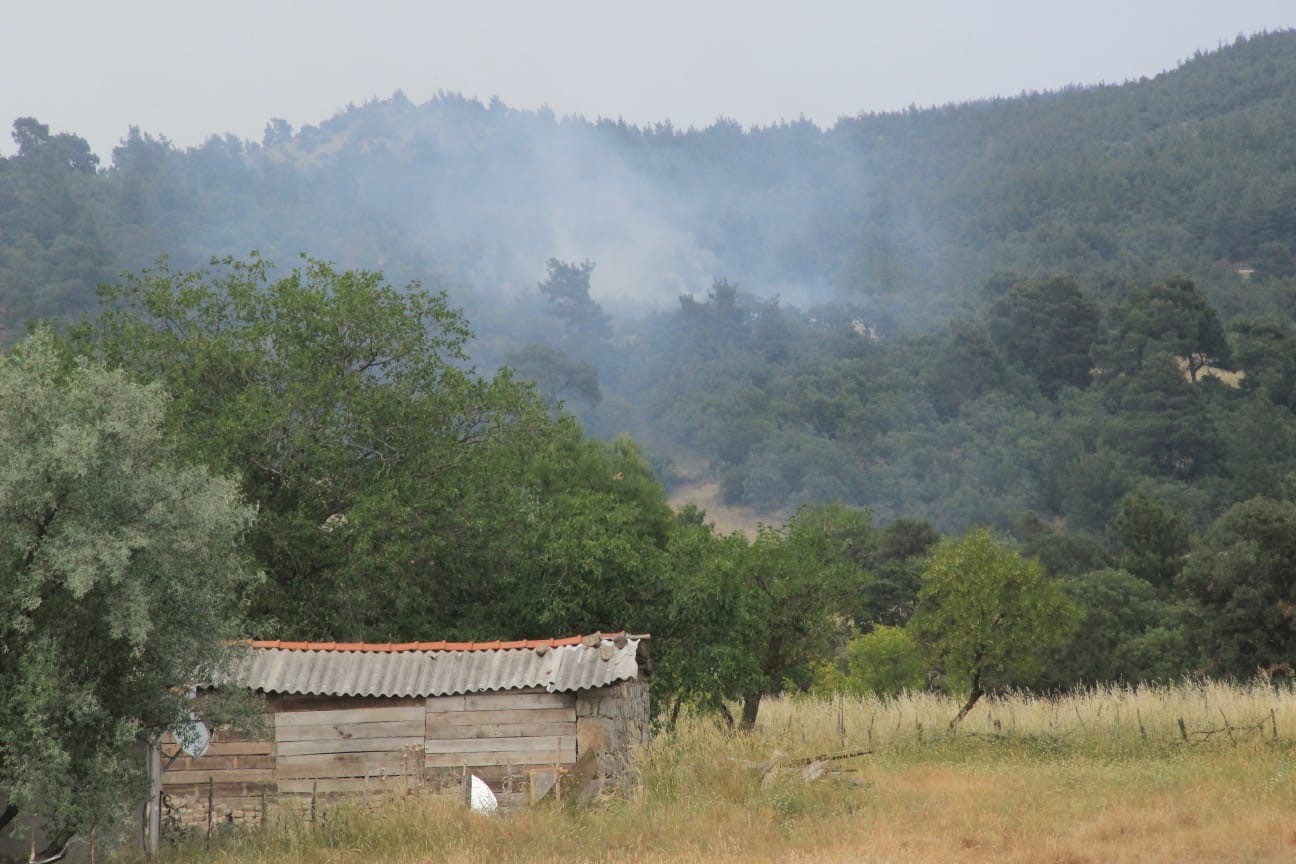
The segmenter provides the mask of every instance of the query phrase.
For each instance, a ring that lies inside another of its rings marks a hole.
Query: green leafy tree
[[[48,332],[38,331],[0,360],[0,657],[0,784],[11,804],[1,823],[38,802],[55,851],[75,832],[119,819],[146,794],[138,745],[189,717],[183,686],[212,678],[228,652],[221,640],[243,636],[244,600],[258,579],[241,546],[253,516],[233,481],[214,476],[201,466],[183,466],[163,429],[168,399],[160,386],[133,383],[126,374],[85,360],[65,361]]]
[[[706,526],[686,525],[672,543],[669,597],[664,616],[663,667],[676,667],[671,685],[683,697],[726,713],[725,698],[741,701],[740,729],[754,727],[763,695],[778,691],[792,678],[809,679],[812,664],[831,655],[835,618],[868,577],[859,567],[858,546],[873,543],[868,514],[833,504],[803,508],[781,528],[764,526],[750,543],[737,534],[716,538]]]
[[[1044,393],[1052,397],[1064,386],[1082,388],[1088,385],[1092,363],[1090,355],[1099,333],[1099,312],[1097,304],[1087,296],[1071,277],[1059,276],[1047,280],[1017,283],[992,305],[989,315],[988,330],[995,343],[1008,359],[1020,369],[1037,380]]]
[[[1185,514],[1173,505],[1152,497],[1139,489],[1123,497],[1109,529],[1119,548],[1120,566],[1126,571],[1160,589],[1169,589],[1185,563],[1191,544],[1191,523]]]
[[[1290,408],[1296,407],[1296,337],[1291,322],[1272,317],[1235,320],[1229,324],[1235,346],[1234,355],[1237,367],[1245,372],[1240,385],[1246,391],[1264,395],[1271,402]]]
[[[546,279],[539,284],[540,293],[549,301],[551,313],[563,323],[567,339],[571,341],[584,340],[603,341],[611,336],[610,318],[590,295],[590,278],[595,266],[594,262],[588,260],[577,263],[565,262],[552,257],[546,264],[547,272]]]
[[[579,401],[592,406],[602,401],[597,368],[588,362],[574,358],[563,351],[548,345],[531,343],[509,352],[505,357],[505,363],[517,373],[519,378],[534,382],[548,402],[555,406],[567,400]]]
[[[730,716],[725,702],[762,683],[751,653],[748,637],[748,586],[741,568],[749,543],[741,534],[718,535],[698,518],[696,510],[677,515],[677,524],[671,532],[664,573],[668,583],[654,626],[654,691],[666,695],[653,701],[658,710],[665,708],[672,721],[684,703]]]
[[[1193,550],[1180,580],[1184,589],[1203,610],[1193,635],[1207,669],[1217,674],[1246,678],[1261,670],[1290,670],[1296,651],[1296,504],[1256,497],[1231,507],[1213,523]]]
[[[1111,562],[1110,553],[1099,543],[1087,534],[1062,530],[1046,523],[1039,515],[1031,512],[1024,515],[1018,525],[1017,532],[1023,544],[1023,554],[1039,560],[1050,576],[1073,576],[1109,566]]]
[[[1203,368],[1211,365],[1227,368],[1231,363],[1232,353],[1223,325],[1217,313],[1189,278],[1177,277],[1159,285],[1135,290],[1115,311],[1115,326],[1103,356],[1103,363],[1116,371],[1128,371],[1141,368],[1146,360],[1159,352],[1167,352],[1180,359],[1194,383]]]
[[[1202,387],[1187,381],[1172,355],[1163,352],[1147,357],[1137,371],[1108,382],[1103,395],[1115,417],[1111,427],[1113,444],[1144,464],[1144,472],[1179,478],[1194,478],[1219,472],[1224,451],[1217,423]]]
[[[926,565],[927,557],[940,540],[940,536],[931,525],[921,520],[902,518],[892,522],[878,533],[875,547],[868,551],[863,564],[872,576],[862,589],[862,606],[853,612],[860,627],[868,624],[897,627],[907,622],[915,607],[923,569]]]
[[[949,725],[953,730],[982,697],[992,678],[1026,684],[1038,672],[1046,649],[1067,639],[1077,624],[1077,611],[1036,560],[1026,559],[998,543],[986,529],[976,529],[957,540],[944,540],[937,548],[923,576],[918,608],[909,626],[947,673],[969,683],[968,699]]]
[[[224,260],[213,273],[152,269],[103,291],[110,310],[74,337],[77,345],[162,384],[174,395],[166,417],[189,458],[237,474],[261,513],[250,540],[258,562],[271,578],[256,594],[252,615],[261,633],[314,638],[386,640],[435,633],[460,634],[499,627],[492,598],[522,548],[515,540],[537,516],[529,463],[556,429],[533,391],[503,373],[486,381],[463,367],[467,325],[440,295],[388,286],[377,272],[338,270],[313,259],[282,277],[272,278],[268,263],[255,256],[247,261]]]
[[[1060,580],[1062,589],[1080,611],[1081,623],[1073,638],[1053,649],[1041,682],[1051,687],[1091,686],[1104,682],[1137,683],[1173,680],[1192,670],[1193,657],[1185,628],[1186,618],[1184,605],[1158,596],[1157,589],[1146,580],[1122,570],[1102,569]]]
[[[806,669],[809,662],[827,654],[832,617],[840,612],[849,597],[868,579],[853,550],[873,544],[869,513],[834,505],[802,507],[782,529],[764,527],[745,552],[743,566],[747,599],[745,640],[759,674],[742,693],[742,728],[754,727],[763,694],[777,691],[794,673]]]
[[[897,696],[907,691],[919,690],[926,684],[929,667],[923,648],[906,628],[882,626],[850,639],[837,662],[816,663],[813,689],[820,693],[845,692],[859,694],[869,693],[886,696]]]

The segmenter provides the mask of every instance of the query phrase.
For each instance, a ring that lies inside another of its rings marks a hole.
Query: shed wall
[[[458,787],[466,769],[486,781],[506,806],[528,801],[532,777],[536,772],[551,777],[574,764],[578,755],[577,695],[532,689],[422,698],[267,696],[266,735],[255,741],[223,729],[214,731],[209,751],[200,758],[186,757],[169,736],[162,744],[163,835],[206,830],[210,798],[212,827],[256,823],[278,807],[308,811],[312,802],[338,795],[378,795],[426,788],[435,791]]]

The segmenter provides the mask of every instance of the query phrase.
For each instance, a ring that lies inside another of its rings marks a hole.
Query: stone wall
[[[579,756],[591,752],[597,754],[596,792],[611,787],[626,787],[631,780],[630,761],[636,748],[648,742],[650,735],[649,690],[648,682],[643,677],[619,682],[610,686],[578,693],[576,705],[577,725],[577,749]]]

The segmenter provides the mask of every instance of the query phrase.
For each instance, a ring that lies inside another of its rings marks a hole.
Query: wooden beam
[[[275,725],[276,733],[281,729],[312,725],[376,723],[376,722],[417,720],[425,713],[423,707],[419,705],[409,706],[349,709],[343,710],[282,712],[275,715]]]
[[[284,741],[278,743],[278,756],[280,760],[293,757],[316,754],[356,753],[369,752],[400,752],[406,748],[415,747],[422,749],[425,740],[423,734],[413,736],[378,738],[362,738],[304,741]]]
[[[163,786],[169,786],[190,783],[206,783],[209,778],[217,783],[250,782],[272,782],[274,778],[274,770],[267,768],[259,769],[201,770],[177,771],[168,771],[163,773]]]
[[[314,724],[289,724],[278,727],[275,731],[275,740],[281,745],[287,741],[352,740],[367,738],[382,738],[420,736],[424,735],[425,714],[418,710],[411,718],[373,722],[324,723]]]
[[[250,755],[268,755],[272,753],[273,742],[268,740],[230,742],[228,741],[211,741],[205,756]],[[172,743],[162,745],[161,752],[163,757],[170,758],[180,752],[179,745]]]
[[[426,752],[430,754],[439,753],[459,753],[468,754],[498,752],[527,752],[531,751],[558,752],[569,749],[574,753],[576,746],[576,737],[548,736],[546,737],[533,737],[427,740],[426,745]]]
[[[499,751],[480,753],[446,753],[442,754],[430,753],[426,756],[425,767],[430,768],[453,767],[467,765],[470,770],[480,766],[512,766],[559,764],[572,764],[577,759],[574,743],[571,747],[548,751],[541,750]]]
[[[435,713],[426,714],[427,734],[432,737],[432,731],[444,725],[472,725],[526,723],[575,722],[575,707],[571,707],[470,711]]]
[[[474,738],[487,739],[525,737],[564,736],[574,736],[578,733],[575,719],[558,722],[553,721],[547,722],[483,723],[471,725],[463,725],[439,722],[435,723],[429,722],[425,734],[428,739],[461,739]]]

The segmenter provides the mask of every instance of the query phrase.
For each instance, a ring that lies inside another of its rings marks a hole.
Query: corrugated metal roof
[[[361,643],[269,641],[255,640],[244,643],[253,648],[262,648],[311,651],[376,652],[441,651],[481,651],[578,645],[587,640],[609,639],[613,640],[625,637],[624,633],[604,635],[598,634],[553,639],[475,642],[449,642],[445,641],[396,643]]]
[[[450,643],[451,647],[431,649],[365,644],[252,642],[228,679],[253,690],[268,693],[345,696],[421,697],[540,687],[554,693],[596,688],[640,675],[637,652],[642,636],[594,636],[520,643]],[[407,643],[411,645],[442,645],[446,643]]]

